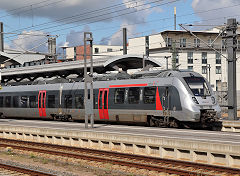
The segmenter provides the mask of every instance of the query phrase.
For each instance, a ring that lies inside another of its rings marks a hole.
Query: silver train
[[[140,72],[124,78],[114,75],[117,77],[97,77],[94,83],[94,121],[103,121],[129,123],[142,123],[150,126],[179,127],[190,127],[213,128],[219,121],[221,110],[217,102],[209,83],[198,73],[187,71],[180,71],[166,70],[168,71],[144,72]],[[2,117],[21,118],[61,119],[62,120],[83,120],[85,116],[84,103],[84,82],[73,82],[71,83],[65,83],[43,84],[34,85],[4,86],[0,92],[0,113]]]

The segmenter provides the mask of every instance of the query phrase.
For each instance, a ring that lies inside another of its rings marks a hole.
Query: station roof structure
[[[84,60],[77,60],[79,61],[74,61],[57,63],[38,65],[23,67],[14,68],[2,69],[2,83],[6,83],[12,80],[19,82],[24,79],[28,79],[29,81],[33,81],[38,78],[41,77],[45,78],[49,78],[57,76],[64,78],[72,74],[76,74],[80,77],[83,77],[84,71]],[[93,71],[97,73],[104,73],[108,71],[118,70],[120,68],[125,71],[128,69],[137,69],[143,67],[143,56],[137,55],[123,55],[119,56],[109,57],[104,57],[100,59],[93,59]],[[153,67],[161,67],[161,64],[152,58],[147,58],[144,65],[150,65]],[[90,65],[88,63],[88,68]]]
[[[15,64],[13,65],[22,65],[27,62],[30,62],[37,61],[45,59],[46,56],[43,54],[36,53],[30,52],[21,51],[9,49],[5,49],[5,51],[4,52],[0,51],[1,64],[7,61],[13,63]]]

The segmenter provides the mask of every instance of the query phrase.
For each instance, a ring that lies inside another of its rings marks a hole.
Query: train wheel
[[[150,127],[155,127],[156,125],[153,119],[151,117],[149,123]]]
[[[4,119],[5,117],[2,112],[0,115],[0,119]]]
[[[177,120],[174,119],[170,121],[169,126],[169,127],[178,128],[179,126],[179,124]]]

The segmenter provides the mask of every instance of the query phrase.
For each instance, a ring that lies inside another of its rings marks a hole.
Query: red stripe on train
[[[156,110],[163,110],[160,99],[158,87],[157,86],[156,97]]]
[[[112,88],[123,87],[139,87],[148,86],[147,82],[146,84],[131,84],[117,85],[111,85],[108,87]]]

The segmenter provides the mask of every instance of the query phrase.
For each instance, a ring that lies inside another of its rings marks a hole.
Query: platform
[[[228,132],[231,132],[240,133],[240,120],[236,121],[234,121],[224,120],[222,126],[223,124],[222,131]]]
[[[30,141],[50,143],[64,145],[97,149],[114,151],[159,157],[162,158],[167,158],[212,164],[229,166],[232,167],[240,167],[240,134],[236,133],[222,132],[187,130],[179,129],[157,128],[147,127],[114,125],[102,124],[96,124],[94,129],[85,129],[83,123],[69,122],[41,121],[23,120],[5,119],[0,121],[0,137],[5,138],[16,139]]]

